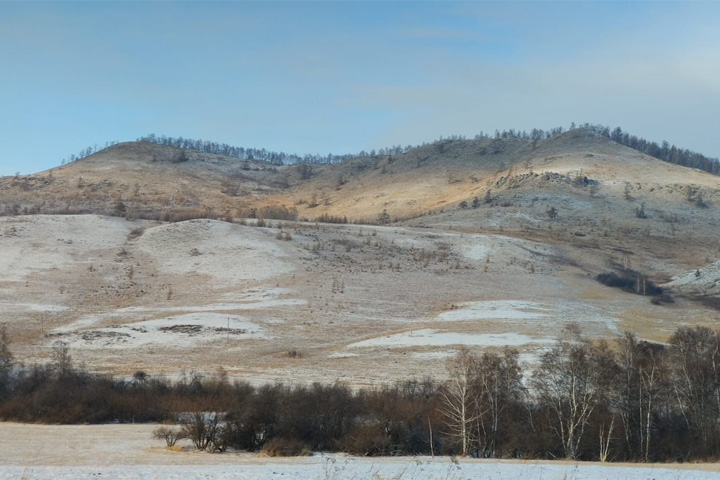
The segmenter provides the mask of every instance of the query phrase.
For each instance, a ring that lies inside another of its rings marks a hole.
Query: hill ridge
[[[720,174],[720,160],[703,155],[686,149],[678,148],[664,141],[660,144],[640,138],[623,131],[619,126],[611,130],[610,127],[586,123],[575,128],[574,123],[568,131],[560,127],[547,130],[533,129],[529,132],[517,130],[501,131],[496,130],[494,136],[482,132],[474,137],[474,140],[503,139],[514,138],[531,142],[534,148],[538,142],[555,138],[570,132],[590,131],[623,145],[668,162],[700,169],[715,174]],[[264,148],[248,148],[234,146],[222,143],[177,137],[149,134],[136,140],[162,145],[248,160],[263,160],[276,165],[305,163],[318,164],[340,163],[358,157],[370,157],[402,154],[417,148],[453,140],[466,140],[464,136],[453,135],[447,139],[440,138],[434,141],[414,146],[409,145],[405,147],[397,146],[353,154],[330,154],[326,155],[310,154],[300,155],[271,151]],[[63,159],[62,164],[80,160],[100,151],[96,145],[82,150],[78,155],[71,155],[69,159]],[[121,142],[106,142],[105,149]]]

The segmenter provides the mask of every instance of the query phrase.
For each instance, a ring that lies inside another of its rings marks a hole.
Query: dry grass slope
[[[579,321],[590,336],[611,337],[628,328],[642,337],[661,340],[681,324],[714,324],[720,225],[720,177],[661,162],[587,131],[575,130],[536,145],[516,139],[443,141],[396,156],[357,158],[341,164],[281,167],[144,143],[121,143],[80,161],[36,175],[0,178],[0,265],[6,273],[0,281],[0,303],[18,358],[30,363],[47,359],[55,342],[68,342],[75,357],[93,368],[129,375],[139,369],[172,375],[184,369],[210,372],[221,366],[234,375],[258,379],[343,380],[358,384],[443,372],[442,362],[461,342],[480,348],[516,343],[530,363],[568,322]],[[636,275],[662,285],[673,279],[675,304],[652,305],[649,298],[600,285],[594,276],[610,271]],[[385,223],[389,225],[315,224],[320,216],[360,223]]]

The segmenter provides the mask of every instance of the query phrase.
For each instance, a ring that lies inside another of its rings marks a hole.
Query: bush
[[[328,223],[343,224],[347,224],[348,220],[346,216],[341,217],[339,216],[335,216],[325,213],[324,213],[317,217],[313,220],[317,223]]]
[[[220,414],[213,412],[195,412],[188,414],[184,414],[179,417],[179,422],[182,426],[181,433],[185,438],[189,438],[198,450],[224,450],[217,441],[218,437],[218,433],[221,427],[220,422]]]
[[[362,425],[356,429],[348,436],[343,449],[352,454],[362,456],[378,456],[389,455],[391,452],[391,439],[382,430],[381,426],[375,425]]]
[[[288,208],[282,205],[271,205],[256,209],[250,209],[249,214],[250,218],[259,218],[294,221],[298,219],[298,213],[295,207]]]
[[[663,294],[663,289],[657,286],[645,276],[635,271],[630,270],[621,274],[612,272],[597,274],[596,280],[605,285],[611,287],[620,288],[625,291],[645,295],[649,295],[653,296]]]
[[[276,437],[265,443],[261,452],[264,455],[272,457],[289,456],[309,456],[312,452],[310,447],[306,444],[296,439]]]
[[[153,438],[165,440],[167,446],[170,447],[174,446],[178,440],[186,438],[184,431],[180,429],[174,429],[167,427],[157,427],[153,432]]]

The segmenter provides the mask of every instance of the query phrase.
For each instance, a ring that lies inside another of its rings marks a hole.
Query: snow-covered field
[[[321,480],[467,480],[607,480],[611,479],[642,480],[707,480],[720,478],[720,464],[655,465],[605,464],[591,463],[461,459],[452,460],[448,457],[395,457],[373,458],[342,455],[315,454],[309,457],[271,458],[245,452],[216,454],[194,452],[186,444],[184,451],[173,451],[164,447],[164,442],[152,439],[150,434],[157,425],[77,425],[67,426],[0,423],[0,479],[162,479]]]
[[[131,465],[100,467],[0,467],[0,479],[146,479],[162,479],[205,480],[209,479],[266,480],[424,480],[578,480],[708,480],[719,478],[720,472],[666,468],[652,466],[618,466],[590,464],[516,462],[510,463],[491,461],[460,461],[456,465],[447,458],[419,458],[415,459],[375,458],[352,458],[315,456],[309,459],[271,460],[264,464],[234,464],[195,466],[169,466]]]

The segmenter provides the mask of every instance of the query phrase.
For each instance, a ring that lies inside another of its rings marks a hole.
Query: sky
[[[482,131],[566,127],[572,122],[605,124],[657,142],[662,141],[720,158],[720,2],[509,1],[495,2],[349,2],[231,2],[0,1],[0,175],[33,173],[60,165],[61,160],[89,146],[134,139],[149,134],[179,136],[292,153],[344,154],[397,145],[413,145],[455,134],[471,137]]]

